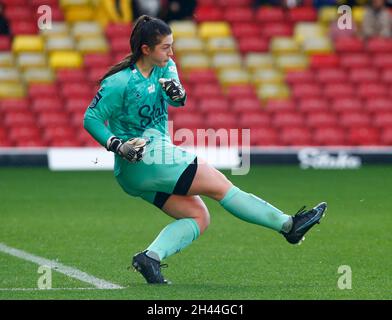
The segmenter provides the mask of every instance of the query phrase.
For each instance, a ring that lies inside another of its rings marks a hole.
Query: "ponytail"
[[[101,83],[106,78],[124,69],[129,67],[137,62],[143,55],[141,47],[145,44],[152,48],[156,46],[161,41],[161,37],[169,35],[172,33],[170,27],[163,21],[159,19],[151,17],[147,15],[142,15],[136,20],[130,39],[130,43],[131,53],[125,57],[122,61],[111,67],[108,71],[99,81]]]

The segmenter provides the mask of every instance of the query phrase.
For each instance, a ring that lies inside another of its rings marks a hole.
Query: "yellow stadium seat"
[[[44,29],[40,31],[40,34],[46,38],[48,37],[57,36],[68,36],[71,32],[71,31],[67,23],[63,22],[52,22],[52,25],[50,29]]]
[[[65,15],[65,20],[71,23],[83,21],[90,21],[94,19],[95,13],[94,9],[92,7],[88,6],[72,6],[68,8],[67,8],[64,15]]]
[[[21,83],[1,83],[0,81],[0,98],[21,98],[26,96],[26,91],[25,86]]]
[[[273,37],[270,43],[270,49],[274,55],[292,53],[298,53],[300,50],[299,44],[293,38],[289,37]]]
[[[74,50],[76,46],[75,45],[74,38],[70,36],[52,36],[47,38],[46,43],[46,49],[48,52],[55,51],[69,51]]]
[[[319,21],[325,25],[329,25],[332,21],[334,21],[338,18],[337,7],[331,6],[324,6],[319,9],[318,18]]]
[[[289,89],[286,85],[282,84],[261,84],[257,89],[257,94],[259,98],[264,100],[273,99],[285,99],[289,97],[290,93]]]
[[[323,38],[319,38],[309,39],[305,40],[303,44],[303,51],[307,54],[325,54],[333,52],[333,50],[332,43],[330,39],[326,37],[321,37]]]
[[[241,56],[237,53],[218,53],[212,56],[212,67],[216,68],[217,69],[221,69],[228,68],[226,69],[232,68],[230,69],[236,68],[240,69],[242,66],[242,61]]]
[[[93,53],[105,53],[109,51],[109,47],[104,37],[97,37],[95,38],[83,38],[79,40],[76,46],[78,51],[82,53],[82,54]]]
[[[301,54],[287,54],[289,55],[285,55],[277,56],[275,59],[275,63],[278,68],[285,72],[288,71],[295,71],[304,70],[308,68],[308,59],[305,55]]]
[[[245,56],[244,61],[244,63],[248,70],[252,72],[253,72],[257,69],[269,69],[274,68],[274,60],[271,54],[267,53],[249,53]]]
[[[84,22],[75,22],[72,28],[72,33],[75,38],[94,37],[101,36],[103,35],[103,31],[101,25],[96,22],[92,21],[88,21]]]
[[[358,24],[362,24],[365,12],[365,10],[363,6],[354,6],[352,9],[352,13],[354,22]]]
[[[63,9],[64,8],[71,6],[88,5],[90,4],[90,0],[60,0],[60,5]]]
[[[54,75],[51,69],[49,68],[28,68],[30,69],[26,69],[23,73],[23,77],[27,84],[28,83],[52,83],[55,79]]]
[[[18,35],[14,37],[12,45],[12,51],[16,53],[23,52],[39,52],[44,50],[44,42],[42,37],[38,35]]]
[[[221,83],[223,86],[238,85],[248,84],[250,80],[250,78],[249,73],[242,69],[223,69],[219,74],[219,79]]]
[[[22,69],[29,68],[45,67],[47,64],[47,59],[46,54],[42,53],[20,53],[17,57],[17,62],[18,66]]]
[[[199,38],[195,37],[196,38],[190,37],[181,37],[176,39],[174,43],[174,49],[176,54],[196,53],[200,53],[204,52],[205,48],[204,42]]]
[[[196,37],[197,35],[197,26],[195,22],[190,20],[185,20],[183,21],[173,21],[169,23],[170,28],[171,28],[174,38],[176,39],[179,37]]]
[[[231,35],[231,31],[230,26],[227,22],[202,22],[199,26],[199,36],[204,39],[212,37],[226,37]]]
[[[187,72],[191,70],[204,69],[210,68],[211,62],[210,64],[210,60],[208,56],[204,54],[186,54],[180,57],[181,65],[181,69],[185,72]]]
[[[320,24],[316,23],[306,22],[300,22],[295,25],[294,32],[294,36],[296,41],[301,44],[302,43],[307,39],[321,37],[326,35],[326,28]]]
[[[56,51],[50,54],[49,59],[49,64],[53,69],[64,68],[81,68],[83,64],[83,60],[82,56],[79,52],[75,51],[60,52]]]
[[[235,40],[231,37],[212,37],[208,39],[207,44],[206,46],[209,53],[212,54],[220,52],[223,53],[227,52],[228,53],[237,51],[237,45]]]
[[[268,84],[266,83],[275,84],[283,83],[284,81],[284,77],[281,71],[274,69],[260,69],[255,71],[255,72],[252,76],[252,81],[255,85]]]
[[[0,68],[5,67],[12,67],[14,64],[14,57],[12,53],[10,52],[0,52]]]
[[[14,67],[1,67],[0,70],[0,82],[10,82],[8,83],[20,82],[21,78],[19,69],[18,69]]]

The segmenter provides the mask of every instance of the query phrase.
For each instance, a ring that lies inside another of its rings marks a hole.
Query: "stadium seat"
[[[298,71],[291,71],[286,73],[285,76],[286,82],[291,85],[299,83],[312,83],[316,80],[315,79],[314,73],[309,70],[302,70]]]
[[[11,48],[11,38],[9,36],[5,35],[0,35],[0,50],[3,51],[9,51]]]
[[[59,124],[58,126],[54,126],[45,128],[43,131],[43,136],[46,141],[50,144],[51,141],[54,140],[64,139],[68,140],[69,139],[73,139],[75,135],[75,130],[72,128]]]
[[[315,73],[315,77],[319,82],[324,83],[336,83],[343,82],[347,81],[347,73],[342,70],[343,69],[335,68],[328,68],[326,69],[320,69]]]
[[[90,94],[92,93],[92,88],[88,84],[81,82],[83,83],[64,83],[60,89],[63,96],[66,97],[75,97],[85,98],[89,97],[93,98],[94,97]]]
[[[366,50],[372,54],[377,53],[392,53],[392,41],[391,39],[383,38],[372,38],[367,41]]]
[[[200,70],[190,71],[187,76],[188,81],[191,85],[201,83],[218,83],[218,78],[214,70],[212,69],[206,69],[204,70]]]
[[[271,114],[285,112],[295,112],[296,110],[296,106],[293,101],[292,99],[270,99],[266,104],[265,109],[267,112]]]
[[[324,111],[325,112],[311,112],[307,114],[306,120],[307,126],[314,129],[321,128],[331,127],[334,128],[338,127],[338,123],[337,118],[333,113]]]
[[[357,127],[365,127],[369,125],[370,125],[370,118],[366,113],[362,112],[353,112],[349,111],[351,112],[344,112],[340,114],[339,119],[339,123],[344,127],[350,128]]]
[[[379,75],[378,71],[373,69],[374,68],[356,68],[350,70],[348,76],[351,82],[354,83],[371,83],[378,82],[379,80]]]
[[[362,127],[351,128],[347,136],[348,142],[353,145],[378,145],[380,144],[379,139],[379,135],[378,131],[374,128],[361,126]]]
[[[225,87],[235,85],[245,85],[249,83],[250,81],[250,77],[249,73],[245,70],[241,69],[228,69],[226,70],[222,70],[219,74],[220,83]]]
[[[237,53],[218,53],[214,55],[213,55],[211,59],[211,63],[213,67],[219,70],[227,69],[229,68],[233,68],[240,69],[242,65],[242,60],[241,56]]]
[[[11,127],[8,133],[10,139],[14,141],[19,140],[24,140],[22,139],[28,140],[34,138],[39,138],[40,136],[40,131],[38,128],[31,126],[21,126],[17,127]]]
[[[352,53],[360,53],[364,51],[364,42],[358,37],[340,37],[342,38],[337,38],[334,44],[335,48],[335,49],[339,54]]]
[[[67,8],[66,9],[64,13],[65,19],[68,23],[78,23],[82,21],[84,21],[88,22],[93,20],[95,15],[94,8],[88,5],[78,5],[76,6],[71,6]]]
[[[188,54],[181,57],[180,58],[180,63],[184,72],[188,72],[194,70],[202,70],[210,68],[211,62],[210,63],[210,58],[205,54]]]
[[[386,128],[392,128],[392,109],[388,112],[381,112],[377,113],[374,115],[372,123],[373,123],[375,127]]]
[[[171,21],[169,24],[172,31],[173,35],[176,40],[184,37],[188,38],[192,38],[197,36],[197,25],[194,21],[188,20],[177,20],[175,21]],[[123,35],[128,37],[130,37],[130,32],[127,33]],[[129,29],[129,25],[128,28],[126,29]]]
[[[63,83],[82,82],[85,80],[86,75],[83,69],[58,69],[56,72],[56,78],[58,82]]]
[[[379,112],[383,113],[388,112],[392,112],[392,101],[390,98],[386,97],[384,98],[372,98],[368,99],[365,103],[365,110],[373,113],[377,113]]]
[[[199,84],[195,84],[193,88],[192,89],[192,98],[197,98],[218,97],[218,98],[223,96],[221,95],[223,95],[221,86],[217,83],[211,84],[213,83],[206,83],[208,84],[201,83]]]
[[[194,13],[194,17],[196,22],[200,23],[204,23],[216,21],[220,21],[224,19],[223,12],[219,7],[215,6],[197,6]]]
[[[322,38],[326,36],[326,28],[322,25],[317,23],[311,22],[299,22],[295,24],[294,29],[294,37],[297,42],[301,44],[303,44],[305,40],[320,38]]]
[[[286,72],[305,70],[308,68],[308,63],[309,65],[308,59],[305,55],[301,54],[283,54],[285,55],[280,55],[275,58],[275,63],[277,67]]]
[[[298,127],[304,125],[304,121],[303,116],[299,114],[294,112],[284,112],[280,113],[276,113],[273,115],[272,122],[273,125],[278,128],[289,127],[287,126]]]
[[[246,97],[242,98],[235,98],[232,100],[232,105],[231,107],[233,112],[244,113],[256,112],[260,112],[262,109],[260,100],[255,97]]]
[[[383,145],[392,146],[392,127],[391,127],[382,131],[382,132],[380,136],[380,141]]]
[[[50,54],[49,59],[49,63],[50,67],[54,69],[69,68],[81,68],[83,64],[83,59],[80,53],[76,51],[66,51],[68,52],[55,51]]]
[[[229,22],[230,23],[246,22],[255,20],[254,19],[254,15],[253,10],[249,7],[242,6],[240,7],[232,7],[228,6],[224,9],[223,18],[224,20]]]
[[[305,113],[311,112],[311,113],[315,112],[319,112],[323,111],[327,112],[328,110],[328,104],[326,100],[322,98],[316,98],[318,97],[310,98],[302,98],[298,97],[298,110]]]
[[[236,116],[233,114],[225,112],[216,112],[207,114],[205,121],[205,126],[208,128],[212,128],[216,129],[223,128],[228,129],[232,128],[236,128],[238,127],[237,120]]]
[[[58,128],[62,126],[67,126],[69,122],[68,115],[62,111],[60,110],[58,111],[53,111],[40,113],[37,118],[37,122],[40,127],[44,127],[46,131],[49,127],[51,127]]]
[[[271,146],[278,145],[279,143],[277,131],[273,128],[267,127],[258,127],[254,128],[251,128],[250,133],[250,141],[251,145],[266,146]]]
[[[340,63],[341,67],[346,68],[361,68],[370,67],[371,63],[369,57],[366,53],[345,53],[347,54],[342,54],[340,57]]]
[[[72,28],[71,30],[72,34],[76,39],[83,38],[91,38],[99,37],[103,35],[103,30],[100,24],[94,21],[83,21],[79,22],[75,22],[73,25],[72,23]]]
[[[38,27],[36,22],[31,20],[29,21],[10,21],[10,28],[13,35],[19,36],[33,35],[35,36],[38,32]]]
[[[276,69],[268,69],[264,70],[262,69],[258,69],[257,71],[256,69],[252,76],[252,83],[258,86],[262,84],[280,84],[284,83],[284,77],[283,73]]]
[[[289,9],[288,14],[288,20],[293,23],[296,23],[306,21],[310,22],[318,20],[317,19],[317,11],[314,7],[298,6],[300,7],[296,7]]]
[[[261,36],[268,40],[269,40],[274,37],[291,37],[293,34],[293,28],[291,24],[286,22],[273,22],[275,23],[271,23],[261,24]]]
[[[271,122],[270,116],[266,113],[265,113],[258,111],[254,111],[252,112],[240,113],[238,123],[239,127],[244,128],[250,128],[265,127],[270,125],[270,120]]]
[[[63,102],[60,97],[56,96],[54,97],[38,97],[33,100],[31,105],[31,109],[35,112],[43,112],[58,111],[62,111],[63,109]]]
[[[258,69],[262,69],[262,70],[274,68],[274,59],[272,55],[268,53],[256,53],[252,52],[247,54],[246,54],[244,58],[244,63],[246,67],[249,71],[253,72]]]
[[[57,97],[59,93],[58,89],[55,84],[51,83],[48,83],[44,84],[30,84],[28,90],[28,94],[31,99],[39,98],[40,97],[44,98],[51,97]]]
[[[214,1],[215,4],[217,2],[220,6],[225,7],[229,7],[233,8],[238,9],[242,7],[248,7],[252,5],[253,1],[251,0],[217,0],[219,1]],[[197,2],[200,3],[200,0]]]
[[[328,83],[323,86],[323,93],[326,98],[334,98],[338,97],[343,98],[351,98],[355,96],[356,94],[353,85],[350,83]]]
[[[175,115],[173,120],[174,124],[177,128],[204,128],[206,123],[206,120],[204,116],[200,113],[191,113],[193,114],[185,113],[179,113]]]
[[[300,51],[300,47],[296,41],[291,37],[275,37],[271,40],[270,44],[270,48],[271,52],[275,55],[293,53],[299,53]]]
[[[13,83],[17,84],[21,82],[20,79],[21,77],[19,69],[18,69],[15,67],[4,67],[0,68],[0,82],[3,83]]]
[[[323,7],[319,8],[318,15],[318,20],[323,24],[327,26],[328,26],[339,17],[338,16],[337,10],[335,6],[321,6]]]
[[[279,7],[272,7],[262,6],[257,9],[256,14],[256,20],[262,23],[282,22],[286,19],[285,14],[283,8]]]
[[[205,49],[205,42],[200,39],[201,38],[195,37],[181,37],[177,38],[174,44],[174,49],[177,55],[179,56],[183,54],[196,53],[203,53]]]
[[[59,22],[53,21],[51,27],[52,28],[40,30],[40,34],[46,38],[47,39],[54,37],[66,37],[71,35],[71,30],[69,26],[66,22],[62,21]]]
[[[317,55],[313,55],[310,57],[310,61],[309,63],[311,68],[316,69],[331,68],[335,68],[339,66],[339,57],[335,54],[315,54]]]
[[[302,46],[303,52],[304,52],[309,55],[322,54],[328,54],[333,52],[333,49],[331,41],[328,37],[320,37],[316,38],[304,39]]]
[[[337,96],[332,98],[331,103],[331,110],[341,113],[342,112],[359,112],[363,111],[363,104],[362,100],[356,97],[347,97],[345,98],[338,95]]]
[[[87,97],[82,97],[78,98],[70,97],[70,98],[66,100],[64,106],[65,110],[71,113],[74,112],[81,112],[86,110],[86,109],[90,104],[92,100],[91,98]]]
[[[75,49],[76,47],[75,41],[74,41],[73,37],[69,36],[59,35],[61,36],[51,36],[46,39],[46,49],[49,53],[55,51],[71,51]]]
[[[0,112],[3,111],[5,112],[10,111],[28,111],[30,104],[30,102],[28,98],[9,98],[7,99],[1,99],[0,102]]]
[[[204,98],[200,99],[199,104],[199,110],[206,113],[213,112],[211,113],[218,112],[225,112],[229,111],[229,104],[226,98],[220,97],[222,98]]]
[[[20,83],[0,83],[0,98],[21,98],[26,96],[26,90],[24,85]]]
[[[23,78],[25,82],[30,84],[33,83],[51,83],[54,81],[55,77],[51,69],[46,67],[42,67],[40,68],[31,68],[24,70],[23,74]]]
[[[312,137],[310,132],[307,128],[301,127],[283,127],[281,131],[280,130],[280,134],[279,138],[282,145],[289,145],[287,146],[296,145],[301,145],[303,146],[312,144]]]
[[[316,98],[321,97],[322,93],[321,88],[318,84],[315,83],[311,84],[303,84],[300,83],[292,85],[291,90],[292,88],[292,96],[297,99],[302,98],[300,99],[309,98]]]
[[[345,135],[344,130],[339,127],[335,127],[337,128],[315,128],[315,130],[313,134],[313,141],[315,145],[324,146],[338,146],[345,145],[346,143]]]
[[[264,100],[277,99],[285,99],[289,97],[290,95],[290,91],[288,87],[284,84],[261,84],[257,89],[257,94],[259,98]]]
[[[373,98],[382,98],[388,96],[388,89],[385,85],[375,82],[373,83],[368,83],[360,84],[358,87],[357,93],[359,97],[366,99]]]
[[[241,53],[244,54],[252,53],[257,52],[267,52],[268,50],[268,41],[265,39],[259,36],[255,36],[247,37],[248,36],[239,38],[238,43],[238,47]]]
[[[46,55],[44,53],[40,53],[36,52],[32,53],[29,52],[25,53],[23,52],[18,55],[16,59],[17,60],[17,64],[20,69],[33,68],[41,68],[46,67],[47,63]]]
[[[380,53],[378,54],[374,54],[372,57],[372,62],[373,66],[382,70],[385,68],[387,68],[392,69],[392,54],[390,53]]]
[[[226,96],[231,100],[242,98],[246,99],[247,98],[257,98],[256,92],[253,86],[249,85],[236,85],[232,86],[229,86],[226,90]]]
[[[6,52],[0,52],[0,68],[7,67],[12,67],[15,63],[14,55],[10,52],[4,51]]]
[[[212,55],[216,53],[235,53],[237,50],[237,46],[236,42],[234,38],[230,36],[225,36],[227,37],[211,37],[206,40],[206,45],[205,47],[208,53]]]
[[[248,37],[256,37],[260,36],[262,32],[256,22],[251,22],[247,21],[249,22],[241,22],[233,23],[231,27],[231,29],[233,36],[237,38]]]
[[[91,38],[80,38],[76,45],[77,50],[84,55],[84,54],[99,53],[105,53],[109,51],[109,46],[105,38],[101,36],[97,37]]]
[[[230,25],[226,22],[203,22],[199,24],[198,34],[202,39],[206,39],[216,37],[227,37],[231,36],[231,32]]]

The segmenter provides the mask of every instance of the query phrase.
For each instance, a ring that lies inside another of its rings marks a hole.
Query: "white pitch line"
[[[40,257],[21,250],[10,247],[0,242],[0,251],[19,258],[28,261],[35,263],[39,265],[45,265],[58,272],[79,280],[90,284],[94,286],[99,289],[122,289],[124,288],[118,285],[95,277],[75,268],[64,265],[58,262]]]
[[[52,288],[48,289],[30,288],[0,288],[0,292],[3,291],[63,291],[84,290],[104,290],[101,288],[88,288],[83,287],[79,288]],[[117,288],[110,288],[112,289],[107,289],[110,290],[114,290]]]

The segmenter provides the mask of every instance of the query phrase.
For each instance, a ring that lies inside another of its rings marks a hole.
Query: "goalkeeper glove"
[[[132,163],[138,162],[142,159],[147,141],[142,138],[132,138],[125,142],[117,137],[113,136],[113,137],[109,138],[106,145],[107,150],[113,152],[117,154],[124,159]]]
[[[185,90],[179,81],[175,79],[170,79],[160,78],[159,81],[169,98],[173,101],[179,102],[183,102],[184,99],[186,94]]]

